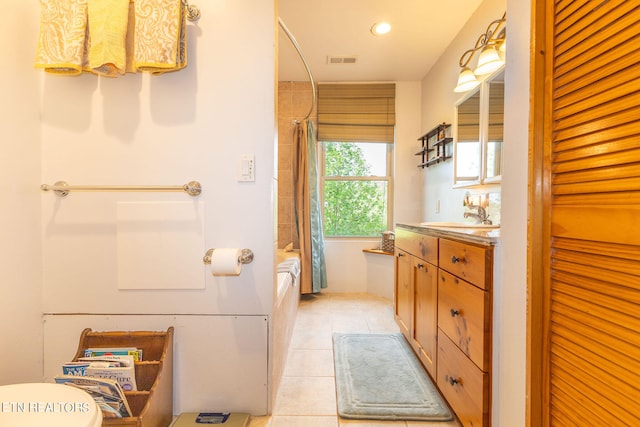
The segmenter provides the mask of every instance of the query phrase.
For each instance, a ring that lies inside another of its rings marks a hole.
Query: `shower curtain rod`
[[[295,38],[292,34],[288,29],[280,17],[278,17],[278,21],[280,26],[288,37],[294,46],[298,53],[304,65],[309,77],[312,89],[312,102],[311,107],[309,111],[302,121],[308,119],[312,113],[316,103],[316,92],[315,83],[309,66],[300,47]],[[300,122],[296,120],[296,122]]]

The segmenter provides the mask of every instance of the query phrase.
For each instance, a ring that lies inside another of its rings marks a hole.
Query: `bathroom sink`
[[[500,225],[488,224],[479,224],[459,222],[423,222],[419,224],[422,226],[439,227],[455,228],[478,229],[495,229],[500,227]]]

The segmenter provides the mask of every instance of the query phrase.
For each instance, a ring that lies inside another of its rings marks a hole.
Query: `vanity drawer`
[[[438,276],[438,326],[479,368],[485,371],[489,370],[490,359],[488,356],[491,350],[489,346],[490,308],[489,293],[440,269]]]
[[[440,239],[439,260],[439,267],[483,289],[490,289],[492,278],[492,269],[487,267],[492,266],[492,250],[464,243],[444,239]]]
[[[449,404],[465,427],[478,426],[489,426],[490,396],[489,392],[490,380],[489,374],[482,371],[470,361],[444,333],[439,333],[438,345],[437,385]]]
[[[438,263],[438,238],[414,232],[400,228],[395,229],[395,246],[409,253],[435,265]]]

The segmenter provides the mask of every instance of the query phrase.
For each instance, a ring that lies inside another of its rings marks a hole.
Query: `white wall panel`
[[[124,331],[139,330],[162,331],[173,325],[174,329],[174,413],[202,411],[240,411],[255,414],[267,414],[267,354],[268,324],[266,316],[167,315],[46,315],[44,326],[44,348],[46,355],[44,370],[46,382],[51,382],[56,375],[61,374],[61,364],[72,359],[77,349],[81,332],[87,327],[95,331]]]
[[[202,202],[117,202],[116,238],[117,242],[117,289],[205,289],[205,269],[202,258],[206,250],[204,242],[204,206]]]

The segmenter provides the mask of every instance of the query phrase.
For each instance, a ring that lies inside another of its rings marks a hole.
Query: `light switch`
[[[241,155],[239,164],[238,179],[239,182],[255,182],[255,155]]]

